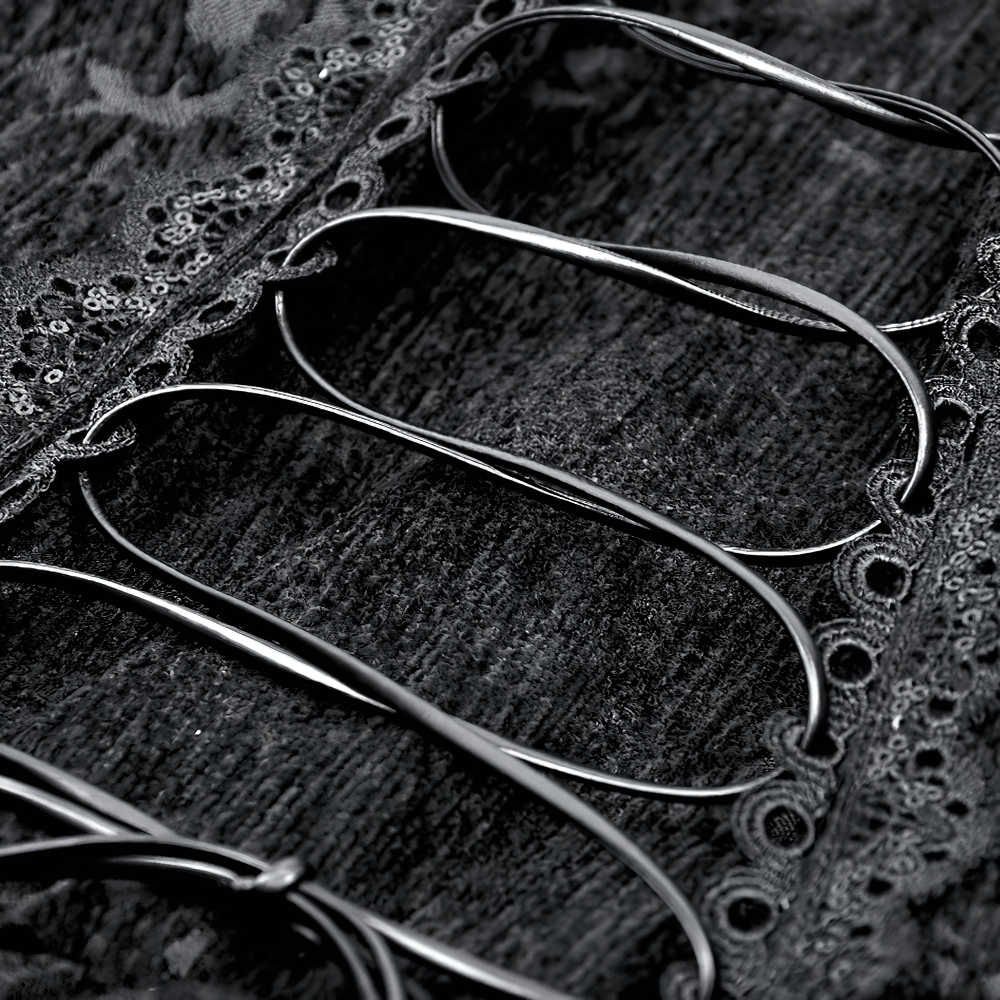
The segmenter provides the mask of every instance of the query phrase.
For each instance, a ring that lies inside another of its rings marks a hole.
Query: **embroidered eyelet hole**
[[[739,943],[760,940],[773,930],[777,922],[780,906],[769,886],[753,873],[744,871],[732,874],[707,893],[704,905],[705,914],[717,927],[721,935]]]
[[[947,812],[956,817],[961,818],[967,815],[970,810],[968,806],[959,800],[953,800],[945,807]]]
[[[865,570],[865,580],[869,587],[883,598],[892,599],[898,599],[907,589],[908,568],[889,559],[876,558],[869,563]]]
[[[912,582],[912,573],[908,563],[891,537],[882,536],[865,540],[850,549],[844,551],[835,566],[835,573],[842,591],[853,606],[866,613],[873,611],[881,612],[896,605],[906,597]]]
[[[513,13],[516,5],[514,0],[485,0],[477,9],[474,19],[476,24],[483,27],[491,25]]]
[[[380,142],[387,142],[403,134],[410,127],[410,118],[406,116],[391,119],[380,126],[375,133],[375,139]]]
[[[279,128],[272,131],[268,137],[268,144],[273,148],[283,148],[288,146],[294,142],[295,137],[295,133],[289,129]]]
[[[728,928],[733,935],[746,941],[756,941],[770,933],[778,921],[778,917],[774,903],[763,894],[743,889],[736,898],[729,901],[725,911]]]
[[[832,765],[836,763],[842,758],[845,748],[842,740],[833,736],[827,729],[818,734],[810,746],[809,751],[810,758]]]
[[[957,701],[953,698],[942,695],[935,695],[930,700],[928,704],[928,710],[931,716],[937,720],[942,720],[950,718],[957,712]]]
[[[810,827],[804,817],[796,811],[782,805],[776,807],[766,814],[763,824],[765,836],[773,844],[783,849],[795,848],[806,841],[810,832]]]
[[[730,925],[735,929],[745,934],[757,931],[772,919],[772,911],[769,905],[763,901],[749,896],[740,898],[731,903],[727,911],[727,915]]]
[[[748,795],[734,807],[732,815],[733,836],[742,852],[752,861],[771,862],[799,857],[812,847],[815,839],[815,826],[811,817],[809,804],[801,798],[801,791],[795,783],[776,782]]]
[[[222,321],[230,313],[235,309],[238,303],[231,300],[224,300],[212,304],[200,313],[198,317],[199,322],[203,324],[210,324]]]
[[[794,801],[768,801],[766,796],[752,818],[752,831],[755,840],[766,848],[766,852],[771,855],[777,854],[788,857],[799,857],[811,847],[815,839],[815,827],[812,821]]]
[[[827,672],[831,680],[846,685],[859,685],[867,682],[875,671],[875,658],[870,650],[855,642],[844,642],[832,648],[826,659]]]
[[[969,429],[972,417],[968,410],[951,399],[940,403],[935,409],[935,420],[940,438],[949,441],[960,441]]]
[[[264,80],[261,86],[261,93],[266,100],[276,100],[285,95],[285,90],[281,81],[275,78],[269,78]]]
[[[878,877],[872,877],[869,881],[867,888],[868,893],[873,896],[882,896],[889,892],[893,889],[893,884],[890,882]]]
[[[324,196],[323,205],[328,211],[338,213],[344,212],[357,201],[361,193],[361,184],[355,180],[346,180],[338,183],[331,187]]]
[[[131,292],[136,286],[138,279],[133,275],[125,273],[119,273],[112,276],[111,282],[118,291],[124,294]]]
[[[964,339],[969,350],[977,360],[985,362],[996,362],[1000,357],[1000,330],[996,325],[985,319],[979,319],[965,333]]]
[[[920,750],[915,755],[914,760],[916,767],[920,769],[936,769],[942,766],[944,762],[944,758],[940,750],[935,747],[928,747]]]

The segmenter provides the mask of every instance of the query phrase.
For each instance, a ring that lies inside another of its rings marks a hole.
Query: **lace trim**
[[[960,885],[966,873],[998,849],[994,812],[983,807],[995,799],[1000,722],[997,694],[1000,677],[1000,479],[994,458],[976,445],[997,431],[994,404],[1000,384],[1000,238],[990,236],[979,248],[978,265],[990,288],[956,303],[946,320],[945,354],[960,374],[929,380],[941,432],[931,511],[913,513],[900,509],[893,496],[906,479],[906,462],[890,461],[872,477],[868,492],[889,533],[848,545],[833,566],[834,583],[853,616],[828,622],[817,631],[830,682],[830,730],[837,747],[828,761],[795,760],[794,719],[773,718],[768,738],[776,757],[790,773],[735,802],[730,821],[744,859],[702,894],[701,912],[719,958],[721,987],[731,996],[767,996],[771,1000],[880,995],[901,975],[913,975],[922,958],[933,968],[961,974],[948,949],[963,945],[953,929],[949,945],[922,940],[920,907]],[[676,962],[660,981],[664,1000],[693,996],[691,968]],[[999,977],[986,975],[979,984],[984,996]]]
[[[17,323],[0,341],[0,376],[5,387],[0,403],[0,523],[21,511],[49,486],[57,462],[78,457],[72,442],[94,418],[132,394],[183,380],[191,360],[191,341],[240,329],[255,308],[264,282],[273,276],[284,249],[322,221],[377,203],[385,184],[380,160],[427,130],[434,96],[478,82],[493,72],[492,62],[484,58],[459,82],[437,83],[438,62],[393,100],[387,116],[366,128],[365,97],[403,63],[412,49],[441,31],[424,0],[408,0],[405,6],[372,3],[366,24],[335,25],[338,44],[294,44],[208,95],[184,98],[175,90],[159,98],[141,95],[125,72],[90,61],[86,66],[86,85],[99,96],[69,109],[77,117],[95,113],[131,115],[164,128],[180,131],[208,115],[232,116],[244,128],[255,151],[240,170],[208,179],[209,162],[181,177],[144,179],[145,198],[135,198],[121,226],[127,247],[114,264],[66,261],[46,269],[20,267],[5,297],[7,312]],[[493,0],[485,0],[468,24],[445,40],[444,59],[486,26]],[[228,38],[250,38],[258,10],[238,12],[239,25],[194,22],[199,32],[217,30]],[[331,139],[356,134],[331,183],[321,187]],[[105,154],[94,169],[100,177],[111,175],[132,147],[127,145]],[[233,271],[223,291],[205,294],[206,278]],[[70,73],[71,59],[45,63],[48,75]],[[252,94],[252,111],[240,113],[241,95]],[[295,270],[295,277],[325,265],[321,260]],[[38,59],[21,65],[21,73],[39,72]],[[528,9],[534,0],[517,0],[514,10]],[[309,26],[314,36],[324,32],[323,21]],[[266,238],[247,237],[255,229]]]

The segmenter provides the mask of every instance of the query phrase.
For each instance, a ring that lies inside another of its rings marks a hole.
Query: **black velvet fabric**
[[[200,579],[316,632],[458,716],[582,763],[646,779],[709,785],[757,775],[775,764],[774,726],[804,715],[806,686],[789,638],[744,587],[701,559],[556,512],[469,474],[324,421],[239,405],[183,404],[137,430],[136,444],[95,464],[93,477],[115,523],[134,541]],[[275,858],[295,853],[334,891],[433,936],[584,997],[663,997],[691,952],[678,927],[642,884],[572,826],[422,735],[362,708],[291,685],[131,615],[51,590],[3,585],[1,738],[102,786],[183,832]],[[913,457],[904,392],[888,368],[863,344],[755,331],[547,259],[416,225],[371,225],[337,242],[338,266],[289,287],[293,321],[311,358],[355,398],[392,415],[570,469],[674,517],[716,541],[777,547],[808,545],[849,533],[874,518],[867,482],[886,461]],[[495,48],[502,73],[449,99],[449,148],[468,187],[499,213],[560,232],[723,256],[811,284],[880,322],[914,318],[985,286],[972,264],[977,240],[989,232],[996,187],[974,155],[920,147],[871,132],[787,95],[709,78],[656,57],[611,29],[568,26]],[[346,996],[341,974],[237,907],[179,884],[67,883],[4,888],[0,927],[0,996]],[[692,2],[662,10],[736,37],[824,76],[905,90],[995,127],[997,14],[990,4]],[[936,895],[914,896],[873,959],[836,944],[857,975],[828,978],[823,997],[1000,997],[1000,960],[982,936],[997,916],[995,834],[985,834],[977,862]],[[5,9],[7,65],[68,50],[129,72],[138,89],[161,96],[182,78],[197,98],[240,80],[239,45],[209,52],[182,9],[156,3],[139,13],[76,5]],[[92,258],[135,222],[125,211],[83,201],[72,165],[110,124],[100,114],[79,119],[82,135],[56,131],[11,97],[21,132],[38,145],[7,184],[2,247],[11,276],[44,262],[50,277],[85,243]],[[642,845],[699,905],[748,860],[730,808],[670,805],[578,789]],[[49,489],[0,528],[0,555],[82,568],[173,597],[102,538],[76,495],[74,466],[63,463]],[[268,289],[253,312],[202,340],[166,380],[243,382],[317,395],[283,352]],[[390,99],[438,57],[445,34],[473,15],[457,4],[438,7],[404,71],[371,82],[366,105],[336,128],[352,136],[389,114]],[[852,613],[830,564],[761,570],[814,630]],[[793,891],[773,976],[787,996],[816,997],[817,968],[799,960],[821,936],[808,921],[820,900]],[[448,204],[422,135],[384,156],[381,204]],[[240,140],[220,111],[210,127],[169,124],[171,177],[195,174],[229,139],[237,163]],[[247,44],[277,60],[315,14],[289,1],[261,7]],[[247,234],[169,309],[200,308],[256,251]],[[486,995],[410,962],[407,982],[414,998]],[[767,996],[709,926],[723,973],[722,995]],[[827,865],[845,834],[822,814],[802,872]],[[904,348],[927,374],[953,373],[939,338],[910,338]],[[23,172],[63,186],[74,212],[48,218]],[[988,503],[984,486],[935,493],[934,517]],[[950,553],[939,546],[930,565],[913,561],[912,609]],[[314,204],[333,178],[317,152],[299,204]],[[111,184],[153,184],[131,160],[103,175],[105,201]],[[854,772],[840,770],[828,809],[848,809]],[[4,827],[9,839],[49,828],[24,814]],[[15,309],[0,328],[9,345],[25,338]],[[115,127],[134,136],[137,117],[122,111]],[[115,389],[115,367],[101,368],[101,392]],[[20,438],[6,473],[27,455]],[[291,241],[283,227],[265,248]]]

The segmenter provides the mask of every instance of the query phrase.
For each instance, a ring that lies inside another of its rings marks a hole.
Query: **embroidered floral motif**
[[[1000,558],[1000,496],[997,473],[976,445],[998,433],[995,411],[986,402],[996,398],[1000,365],[990,347],[1000,323],[997,307],[1000,241],[990,237],[979,249],[979,267],[990,287],[980,295],[957,301],[946,324],[946,351],[962,374],[929,381],[941,432],[931,509],[903,511],[894,498],[909,471],[905,462],[888,462],[872,478],[868,492],[889,531],[851,544],[833,566],[838,592],[854,615],[821,626],[817,635],[830,679],[830,731],[839,746],[828,767],[818,760],[811,771],[787,765],[795,780],[777,780],[735,804],[732,824],[746,861],[704,895],[703,913],[720,955],[720,981],[729,995],[782,999],[881,996],[893,980],[924,958],[937,965],[944,995],[952,995],[950,948],[958,948],[967,964],[972,942],[950,923],[949,944],[927,954],[924,903],[943,897],[998,846],[996,831],[981,805],[996,798],[1000,741],[1000,618],[997,613]],[[664,997],[685,996],[691,976],[676,969],[663,983]],[[984,973],[978,995],[988,995],[994,978]]]
[[[50,482],[56,461],[74,456],[72,442],[91,417],[131,393],[184,379],[194,338],[240,328],[257,302],[261,285],[284,246],[324,219],[376,203],[384,185],[379,159],[423,133],[429,121],[429,99],[443,90],[424,60],[408,59],[418,40],[427,52],[445,40],[445,18],[418,0],[374,2],[355,14],[329,0],[319,4],[308,23],[289,25],[281,41],[264,44],[259,30],[285,8],[265,0],[250,4],[200,0],[188,7],[185,26],[191,38],[218,54],[215,72],[231,75],[204,93],[190,93],[191,79],[181,75],[165,94],[147,95],[130,72],[67,51],[25,61],[18,69],[24,86],[36,89],[52,113],[77,121],[126,120],[129,128],[90,165],[88,183],[115,198],[114,230],[98,248],[34,264],[48,246],[35,244],[28,225],[0,307],[0,522],[21,510]],[[392,99],[373,128],[358,109],[375,94]],[[491,71],[485,60],[450,90],[474,82]],[[169,149],[187,143],[201,144],[174,161]],[[458,38],[487,26],[481,12]]]

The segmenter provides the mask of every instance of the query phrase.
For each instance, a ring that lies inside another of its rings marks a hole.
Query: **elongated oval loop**
[[[305,235],[286,256],[285,265],[296,265],[314,247],[344,226],[388,220],[405,220],[439,224],[511,243],[624,281],[635,286],[709,309],[721,315],[744,321],[762,314],[725,296],[703,288],[658,266],[668,251],[606,246],[556,234],[517,222],[451,209],[404,206],[365,210],[335,219]],[[931,477],[934,457],[933,409],[922,378],[896,344],[884,333],[841,303],[808,287],[773,274],[719,260],[674,254],[671,259],[687,268],[688,272],[728,287],[752,291],[809,310],[874,347],[900,377],[913,407],[918,443],[913,472],[901,495],[901,503],[913,498]],[[287,349],[300,368],[318,388],[352,410],[508,470],[517,470],[534,478],[560,476],[553,469],[495,448],[418,427],[359,404],[326,379],[307,358],[294,336],[283,290],[275,292],[276,317]],[[846,537],[812,547],[775,550],[722,546],[726,551],[749,561],[803,561],[832,557],[846,544],[878,528],[881,522],[875,521]],[[575,501],[581,512],[601,501],[592,487],[584,487]]]
[[[1000,172],[999,136],[987,135],[953,114],[924,101],[866,86],[830,82],[749,46],[703,28],[647,12],[609,5],[569,5],[528,10],[500,20],[473,38],[452,58],[442,75],[453,82],[474,56],[499,35],[527,26],[561,20],[592,20],[615,24],[651,50],[698,69],[732,80],[784,89],[856,121],[894,135],[934,145],[980,152]],[[448,156],[445,137],[445,105],[439,100],[431,122],[431,151],[441,180],[457,203],[473,213],[489,213],[471,196],[459,179]],[[805,335],[836,331],[836,325],[788,314],[761,312],[758,319],[748,321]],[[680,270],[675,269],[671,251],[627,247],[609,242],[597,244],[643,260],[656,253],[659,267],[683,276],[685,264],[709,260],[686,254],[678,255]],[[879,326],[884,333],[898,336],[941,331],[946,313],[940,312],[922,318]]]
[[[457,465],[557,508],[577,512],[569,491],[589,488],[595,499],[605,504],[589,511],[590,518],[626,530],[643,537],[679,545],[710,559],[746,585],[770,610],[790,634],[802,663],[808,690],[808,709],[802,747],[811,748],[822,734],[826,707],[825,682],[820,654],[804,622],[787,601],[739,559],[676,522],[569,473],[540,466],[539,480],[529,479],[437,442],[398,428],[387,421],[322,402],[258,387],[217,384],[166,387],[126,400],[101,417],[86,434],[85,443],[93,443],[122,420],[184,400],[223,400],[230,396],[334,420],[339,423]],[[278,641],[288,650],[307,659],[313,638],[298,628],[195,580],[135,545],[112,525],[96,497],[86,473],[81,473],[81,487],[87,504],[102,530],[120,547],[149,570],[220,614],[232,627],[246,629],[264,641]],[[627,780],[605,775],[599,779],[604,787],[684,801],[702,801],[731,798],[748,789],[745,783],[720,789],[685,789]],[[488,737],[541,767],[592,782],[601,774],[513,744],[489,733]],[[315,664],[309,680],[321,682]],[[267,650],[247,651],[251,655],[270,655]],[[345,690],[341,683],[339,692],[357,697],[355,691]],[[292,669],[274,661],[280,670]],[[766,777],[754,780],[753,785],[766,781]],[[390,703],[378,698],[383,708]],[[542,479],[541,470],[551,475]]]
[[[123,584],[70,569],[20,561],[0,560],[0,579],[54,585],[83,592],[145,616],[198,635],[223,648],[312,683],[385,707],[441,738],[455,750],[471,756],[561,813],[597,840],[645,882],[676,917],[692,945],[699,970],[699,999],[708,1000],[714,987],[715,965],[711,948],[700,921],[689,901],[651,858],[592,807],[503,748],[491,734],[453,718],[349,654],[269,614],[186,577],[138,549],[109,526],[83,474],[80,479],[88,502],[103,528],[132,555],[137,553],[142,563],[230,618],[237,616],[257,626],[257,634]],[[183,838],[159,840],[171,846],[172,856],[191,858]],[[121,404],[112,414],[137,401],[144,403],[171,390],[160,390]],[[59,817],[72,822],[82,822],[79,811],[63,809]],[[36,796],[35,804],[45,808],[46,795]],[[224,386],[181,387],[185,389],[220,389]],[[4,848],[0,848],[0,877],[3,867]],[[131,826],[130,817],[122,816],[122,826]],[[268,637],[278,638],[285,648],[275,645]],[[347,683],[336,678],[337,673],[347,677]]]
[[[31,779],[25,782],[0,773],[0,792],[92,836],[114,837],[117,852],[126,852],[131,863],[141,867],[140,857],[162,872],[173,861],[177,872],[210,877],[225,884],[234,884],[255,874],[254,881],[272,870],[273,866],[241,851],[197,841],[198,848],[210,853],[211,861],[148,856],[158,840],[184,841],[176,833],[119,799],[54,766],[0,743],[0,761]],[[296,890],[330,914],[344,919],[363,939],[376,960],[385,993],[385,1000],[407,1000],[395,961],[384,940],[388,938],[405,951],[440,968],[522,1000],[574,1000],[571,996],[541,983],[499,967],[413,931],[338,897],[317,883],[299,881]],[[68,847],[83,842],[69,837],[47,842],[50,847]],[[12,858],[27,850],[29,855],[39,848],[14,846],[6,857]],[[153,840],[127,841],[137,833],[145,833]],[[187,864],[208,867],[189,868]]]

